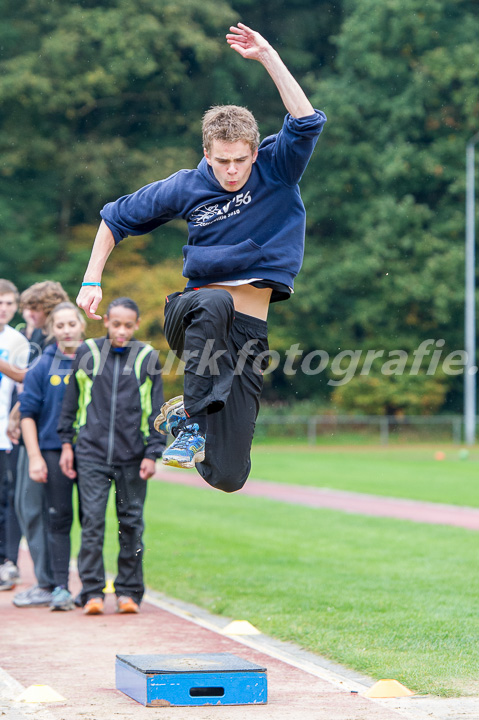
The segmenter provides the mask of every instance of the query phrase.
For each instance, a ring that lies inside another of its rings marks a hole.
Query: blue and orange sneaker
[[[175,435],[174,431],[178,426],[182,422],[186,419],[183,400],[183,396],[177,396],[166,402],[161,407],[160,412],[153,423],[156,431],[166,435],[170,433]]]
[[[174,441],[166,450],[163,454],[162,459],[163,464],[181,468],[194,468],[195,464],[204,461],[205,455],[205,437],[199,433],[199,424],[195,423],[182,428]]]

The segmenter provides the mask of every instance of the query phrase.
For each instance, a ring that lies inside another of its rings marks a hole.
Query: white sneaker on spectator
[[[0,565],[0,580],[4,580],[11,579],[18,580],[20,576],[18,567],[10,560],[5,560],[5,562]]]
[[[42,588],[37,585],[34,585],[26,590],[16,594],[13,599],[13,604],[17,607],[49,607],[52,602],[52,592],[46,588]]]
[[[0,591],[13,589],[16,585],[18,581],[19,577],[19,571],[17,566],[10,560],[6,560],[0,567]]]

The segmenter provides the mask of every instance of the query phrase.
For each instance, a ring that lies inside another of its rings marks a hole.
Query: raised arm
[[[102,220],[99,227],[92,250],[90,260],[84,278],[84,283],[93,282],[101,282],[102,274],[104,268],[107,260],[115,245],[113,234],[106,223]],[[83,309],[88,317],[94,319],[103,319],[100,315],[95,314],[102,298],[102,294],[101,287],[94,285],[81,287],[76,301],[78,306]]]
[[[256,60],[262,64],[270,75],[280,94],[287,111],[295,118],[307,117],[314,114],[314,109],[301,87],[284,64],[276,50],[259,34],[242,23],[230,28],[230,33],[226,35],[227,43],[244,58]]]

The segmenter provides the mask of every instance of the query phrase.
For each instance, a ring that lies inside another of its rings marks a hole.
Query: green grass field
[[[459,460],[460,450],[455,446],[409,446],[401,448],[323,448],[307,446],[267,445],[255,444],[251,477],[271,481],[321,487],[395,497],[479,507],[479,452],[473,451],[467,460]],[[440,462],[434,458],[437,450],[444,451],[446,458]]]
[[[146,583],[154,589],[235,619],[246,619],[271,636],[290,641],[378,679],[394,677],[416,692],[444,695],[479,694],[478,551],[479,534],[466,530],[299,507],[268,500],[150,482],[146,508],[145,569]],[[302,454],[308,463],[292,479],[292,468],[296,468],[297,454],[284,449],[280,461],[260,446],[254,453],[255,476],[278,481],[320,485],[317,466],[327,467],[325,486],[379,493],[380,475],[390,478],[387,494],[453,502],[460,485],[462,501],[473,496],[473,477],[468,468],[478,468],[476,462],[432,461],[426,456],[406,458],[406,453],[359,451]],[[110,504],[106,550],[107,568],[114,573],[117,548],[114,512]],[[440,477],[431,488],[436,471]]]

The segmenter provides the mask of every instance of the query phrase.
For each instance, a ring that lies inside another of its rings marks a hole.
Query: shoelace
[[[175,447],[182,449],[185,449],[191,442],[191,436],[194,440],[203,439],[203,438],[196,429],[191,429],[187,427],[182,431],[178,435],[175,441]]]

